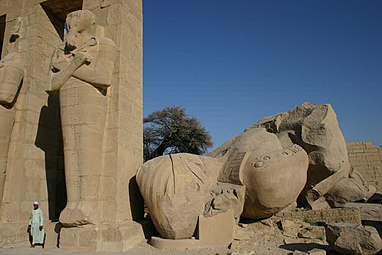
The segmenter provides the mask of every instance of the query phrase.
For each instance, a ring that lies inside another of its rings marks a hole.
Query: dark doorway
[[[64,33],[64,25],[66,18],[67,14],[74,11],[83,9],[82,8],[83,2],[83,0],[72,0],[68,1],[56,0],[48,0],[48,1],[41,3],[42,9],[43,8],[57,32],[59,36],[63,39]]]
[[[6,22],[6,15],[2,15],[4,16],[0,16],[0,60],[2,56],[2,51],[4,43],[5,30]]]

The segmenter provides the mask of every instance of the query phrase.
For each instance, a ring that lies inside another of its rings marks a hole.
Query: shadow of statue
[[[41,108],[35,145],[45,152],[45,164],[48,198],[48,204],[49,220],[54,222],[58,221],[61,211],[65,208],[67,199],[66,192],[64,166],[63,143],[60,121],[59,98],[57,95],[49,95],[47,105]]]

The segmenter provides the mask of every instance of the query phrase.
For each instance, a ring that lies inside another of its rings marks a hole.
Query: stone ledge
[[[59,237],[61,249],[69,251],[102,251],[123,252],[133,247],[139,243],[145,241],[145,239],[142,226],[138,223],[134,222],[129,222],[124,224],[102,224],[99,228],[92,225],[88,225],[80,227],[68,228],[61,228]]]
[[[277,214],[275,217],[283,219],[292,219],[303,220],[301,221],[307,220],[316,222],[337,223],[346,223],[361,224],[361,213],[359,208],[335,208],[337,209],[314,210],[310,210],[306,211],[302,210],[290,211]]]
[[[234,213],[231,208],[229,211],[210,217],[199,216],[199,220],[197,230],[197,237],[193,239],[181,239],[179,240],[165,239],[158,237],[153,237],[149,240],[149,244],[159,249],[176,250],[194,249],[213,248],[227,248],[233,241],[233,235],[235,222],[234,219]]]

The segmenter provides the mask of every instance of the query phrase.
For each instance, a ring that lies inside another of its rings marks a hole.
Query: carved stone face
[[[64,39],[66,46],[69,50],[73,50],[80,47],[84,43],[82,39],[82,34],[87,33],[93,35],[95,30],[95,20],[94,16],[91,12],[87,11],[78,11],[68,15],[66,21],[69,31],[69,32],[65,34]]]
[[[305,151],[299,145],[295,145],[289,148],[261,155],[257,153],[249,152],[244,157],[240,171],[241,178],[246,188],[246,200],[243,215],[250,218],[263,218],[271,215],[294,202],[306,183],[308,164],[308,157]]]
[[[65,35],[65,43],[66,47],[70,50],[73,50],[80,47],[81,43],[81,39],[79,34],[78,32],[74,33],[75,32],[70,32]]]

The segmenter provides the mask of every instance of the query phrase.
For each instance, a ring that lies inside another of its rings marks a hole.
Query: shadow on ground
[[[290,244],[280,245],[279,248],[280,248],[291,251],[296,251],[306,252],[310,251],[314,249],[321,249],[327,251],[327,252],[331,250],[331,249],[330,245],[325,245],[314,243],[305,244],[303,243],[292,243]]]

